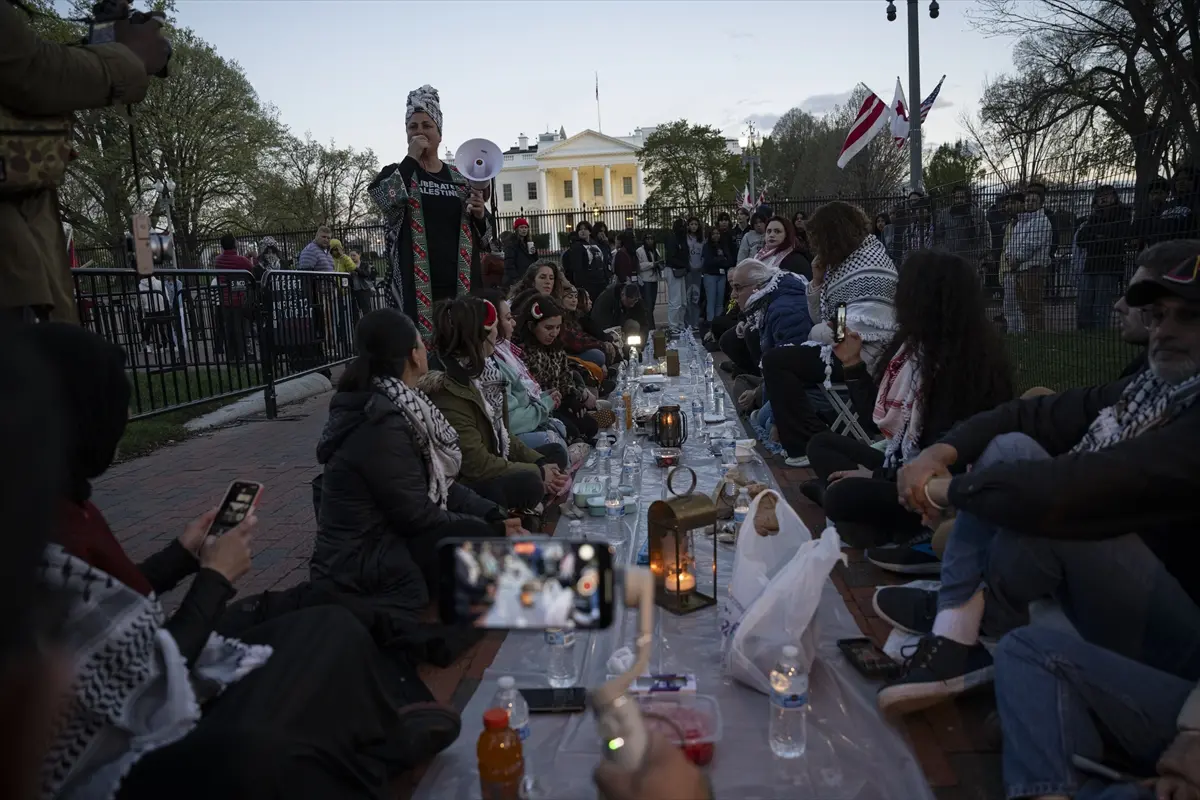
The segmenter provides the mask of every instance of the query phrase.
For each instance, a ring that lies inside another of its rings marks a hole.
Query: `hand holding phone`
[[[256,517],[249,517],[225,535],[211,540],[202,548],[199,558],[201,567],[214,570],[223,576],[231,583],[235,583],[251,569],[252,563],[251,543],[253,530],[257,523]]]
[[[253,514],[264,490],[263,484],[253,481],[237,480],[232,482],[207,531],[207,536],[220,536],[236,527]]]

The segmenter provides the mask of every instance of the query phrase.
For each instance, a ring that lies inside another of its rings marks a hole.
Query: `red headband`
[[[485,313],[484,328],[489,331],[493,330],[495,328],[498,321],[498,314],[494,305],[489,301],[484,300],[486,308]]]
[[[533,319],[539,321],[544,317],[539,301],[533,301],[530,312]]]

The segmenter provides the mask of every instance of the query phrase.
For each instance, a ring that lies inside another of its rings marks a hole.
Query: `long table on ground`
[[[810,673],[809,729],[806,755],[790,762],[773,757],[768,744],[768,698],[722,675],[722,640],[716,606],[681,617],[658,609],[658,635],[652,670],[659,673],[693,673],[698,679],[698,692],[718,700],[724,731],[708,771],[718,800],[778,800],[782,798],[833,800],[931,800],[934,796],[904,738],[878,714],[873,698],[878,685],[862,679],[837,648],[836,641],[862,635],[837,589],[827,579],[816,619],[817,656]],[[512,631],[508,635],[463,712],[463,729],[459,740],[432,764],[415,793],[417,800],[466,800],[480,796],[475,748],[485,710],[495,694],[499,677],[512,676],[520,688],[544,687],[547,651],[541,632]],[[524,750],[527,776],[533,778],[531,800],[569,800],[597,797],[591,775],[601,758],[601,746],[591,713],[533,715]],[[651,443],[644,441],[638,515],[626,515],[617,542],[605,518],[583,517],[583,530],[589,539],[613,544],[616,564],[632,565],[647,535],[646,516],[649,505],[660,497],[663,472],[654,463]],[[636,632],[635,612],[618,607],[610,629],[577,634],[574,650],[580,686],[594,687],[608,679],[607,659],[622,645],[632,647]],[[722,467],[694,429],[683,449],[682,463],[698,473],[697,491],[711,493],[723,475]],[[734,545],[718,544],[718,591],[726,590],[734,561]],[[665,401],[694,390],[687,377],[669,379],[661,394]],[[768,467],[760,461],[752,467],[755,479],[779,488]],[[726,395],[727,421],[723,424],[745,436]],[[579,478],[600,474],[600,460],[580,472]],[[621,456],[614,451],[613,466],[619,470]]]

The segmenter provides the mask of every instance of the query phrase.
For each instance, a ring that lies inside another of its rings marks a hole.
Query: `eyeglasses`
[[[1161,327],[1170,318],[1182,326],[1191,326],[1200,323],[1200,306],[1188,305],[1189,306],[1170,307],[1154,306],[1144,307],[1138,310],[1143,324],[1147,327]]]

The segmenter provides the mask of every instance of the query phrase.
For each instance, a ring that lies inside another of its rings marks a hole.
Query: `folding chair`
[[[819,388],[837,416],[829,428],[835,433],[850,436],[868,445],[873,444],[873,439],[865,430],[860,423],[850,401],[848,389],[844,383],[835,383],[829,389],[822,385]]]

